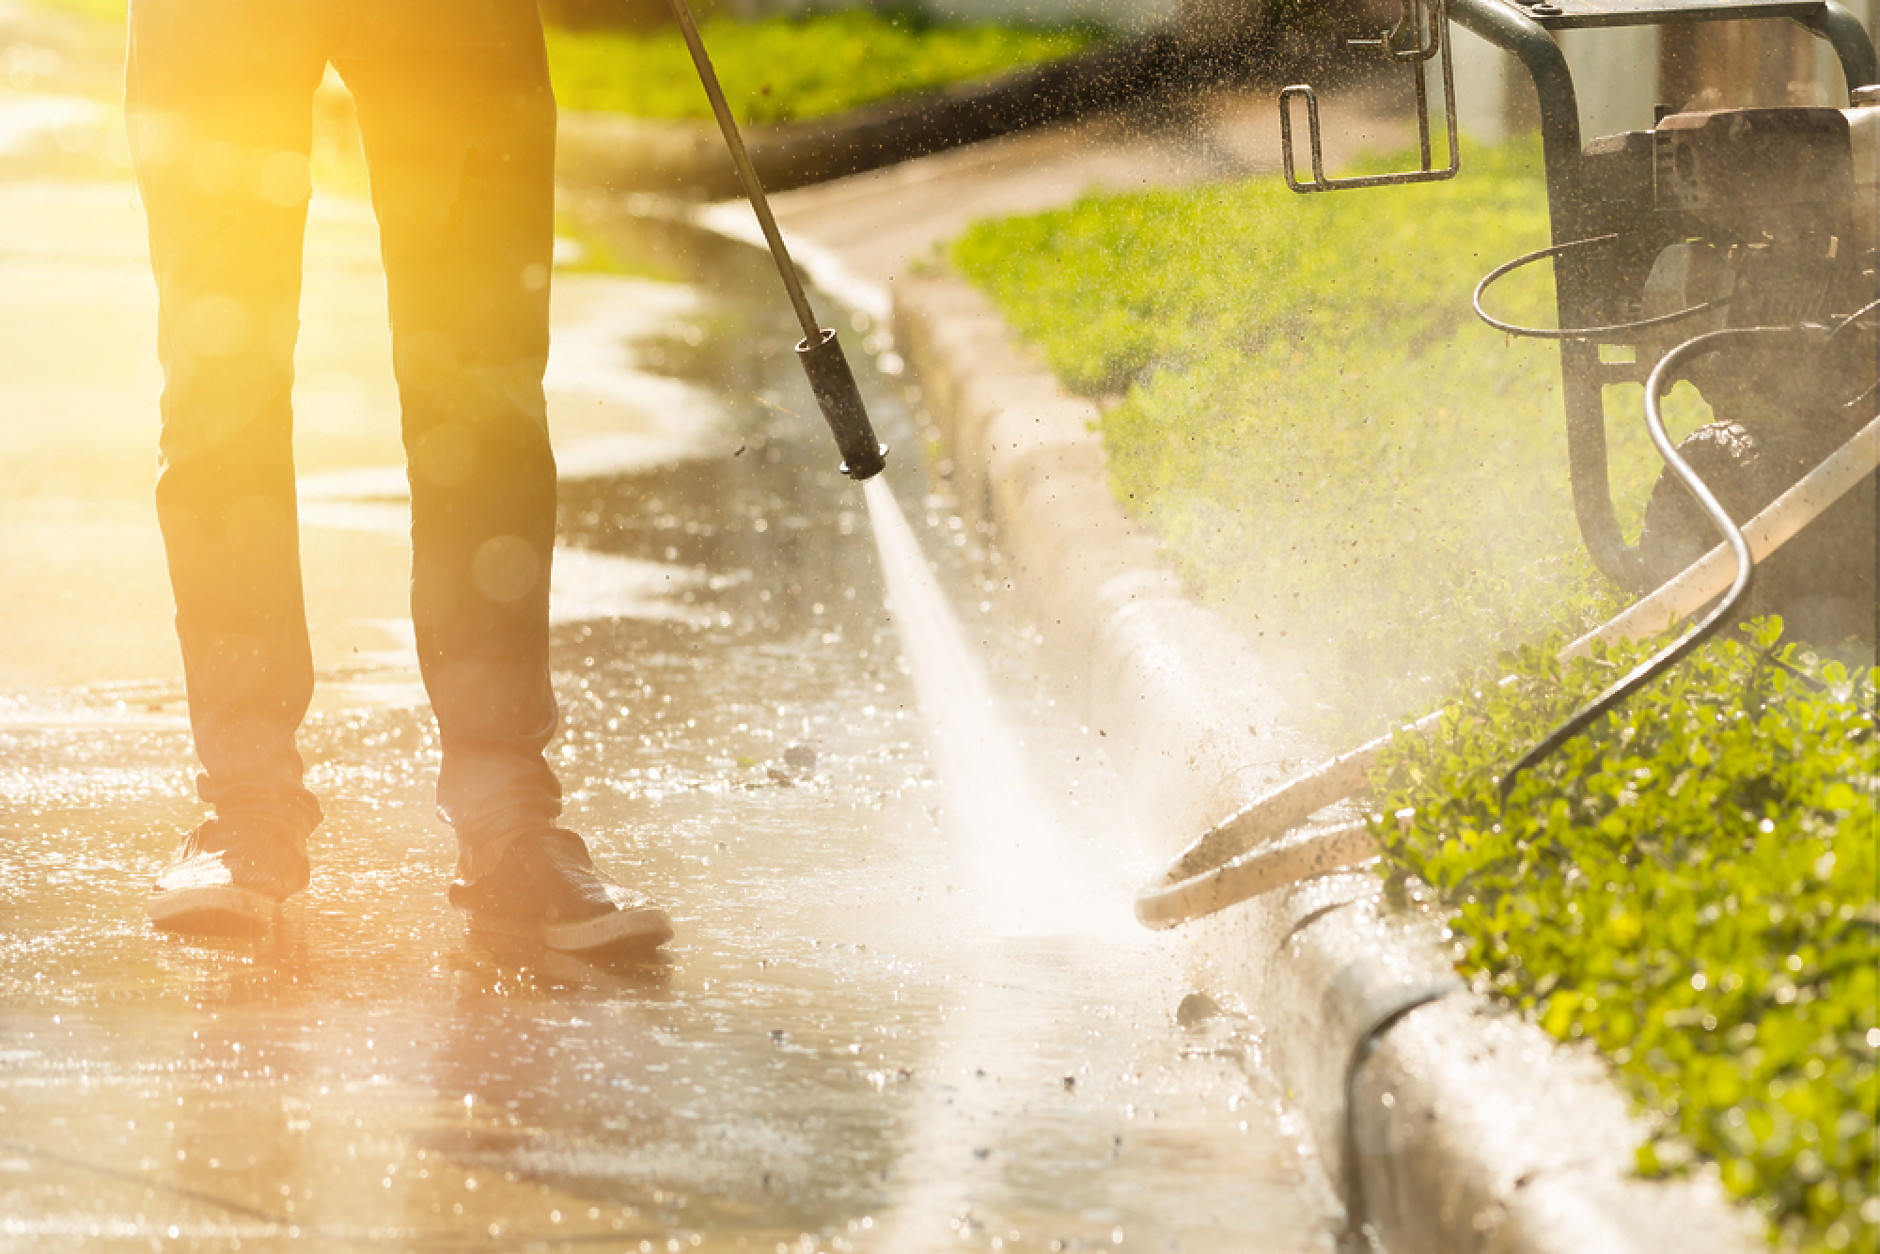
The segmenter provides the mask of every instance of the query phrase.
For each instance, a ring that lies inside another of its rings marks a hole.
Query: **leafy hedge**
[[[735,115],[744,123],[779,123],[815,118],[1027,64],[1067,56],[1098,41],[1097,27],[938,26],[914,13],[851,9],[742,22],[720,17],[704,19],[700,30]],[[710,111],[677,28],[669,27],[647,35],[550,29],[547,48],[558,101],[564,108],[618,112],[645,118],[710,118]]]
[[[1547,242],[1547,213],[1538,142],[1490,148],[1465,148],[1462,176],[1452,182],[1302,198],[1271,176],[1216,186],[1088,197],[1063,210],[978,224],[952,247],[951,263],[983,288],[1071,388],[1116,401],[1102,420],[1113,489],[1157,534],[1192,585],[1298,679],[1295,718],[1340,739],[1430,707],[1481,660],[1558,625],[1584,624],[1610,603],[1581,548],[1570,500],[1556,348],[1507,338],[1476,322],[1468,304],[1473,283],[1494,264]],[[1616,495],[1634,518],[1659,467],[1636,417],[1611,423]],[[1498,289],[1496,310],[1520,321],[1551,321],[1552,284],[1540,267]],[[1687,429],[1703,412],[1687,388],[1674,395],[1673,426]]]
[[[1088,23],[1047,27],[987,24],[959,26],[937,24],[917,11],[862,8],[778,16],[747,22],[707,14],[708,5],[696,3],[704,39],[740,123],[778,123],[811,119],[1080,52],[1107,37],[1101,27]],[[645,34],[551,28],[547,32],[550,71],[559,105],[569,109],[617,112],[648,119],[709,119],[712,115],[676,26]],[[126,0],[29,0],[34,4],[119,23],[125,19]]]
[[[1503,812],[1494,771],[1642,658],[1646,646],[1621,647],[1561,668],[1552,642],[1503,660],[1517,679],[1452,702],[1430,740],[1399,739],[1379,767],[1379,812],[1397,817],[1372,823],[1399,883],[1414,875],[1428,885],[1463,941],[1463,966],[1558,1036],[1596,1041],[1662,1130],[1639,1154],[1646,1174],[1675,1169],[1694,1147],[1719,1162],[1729,1191],[1762,1207],[1781,1231],[1810,1250],[1874,1250],[1880,1242],[1876,1131],[1880,908],[1876,903],[1875,804],[1880,758],[1874,735],[1874,673],[1818,663],[1799,676],[1772,620],[1747,641],[1711,645],[1518,782]]]

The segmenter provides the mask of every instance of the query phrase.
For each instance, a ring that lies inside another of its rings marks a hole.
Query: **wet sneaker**
[[[643,895],[605,879],[594,867],[584,841],[571,831],[547,827],[514,834],[490,851],[495,860],[468,882],[461,877],[449,890],[450,901],[465,912],[470,931],[512,936],[540,943],[552,950],[574,953],[616,949],[654,949],[674,935],[668,913]]]
[[[264,929],[274,920],[280,902],[309,885],[309,867],[302,838],[291,825],[264,816],[213,817],[190,834],[170,864],[159,873],[148,899],[148,916],[155,926],[166,931],[201,934],[213,934]]]

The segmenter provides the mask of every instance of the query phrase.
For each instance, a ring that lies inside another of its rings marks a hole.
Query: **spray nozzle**
[[[878,443],[858,388],[834,330],[823,328],[813,345],[808,338],[796,344],[796,350],[822,412],[832,431],[844,460],[842,472],[855,480],[865,480],[879,473],[885,466],[886,447]]]

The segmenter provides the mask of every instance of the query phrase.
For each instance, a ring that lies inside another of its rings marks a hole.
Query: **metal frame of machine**
[[[1623,158],[1619,145],[1588,151],[1582,141],[1578,103],[1568,63],[1552,32],[1568,29],[1758,18],[1789,18],[1830,43],[1852,88],[1880,82],[1874,45],[1857,19],[1835,0],[1543,0],[1537,4],[1506,0],[1447,0],[1450,17],[1465,29],[1514,55],[1529,72],[1538,94],[1553,243],[1557,249],[1611,233],[1614,209],[1599,194],[1599,183]],[[1610,491],[1602,389],[1608,383],[1644,381],[1650,362],[1602,362],[1597,338],[1561,339],[1562,372],[1574,506],[1587,549],[1602,572],[1629,591],[1641,591],[1647,581],[1637,548],[1624,543]],[[1611,319],[1589,257],[1561,252],[1555,270],[1559,325],[1564,328],[1592,327]]]
[[[1405,0],[1405,17],[1381,40],[1351,41],[1352,46],[1380,45],[1393,61],[1441,59],[1451,148],[1448,168],[1432,166],[1426,96],[1419,69],[1417,106],[1423,141],[1422,170],[1347,180],[1324,178],[1314,97],[1309,87],[1289,87],[1281,96],[1282,140],[1288,180],[1296,191],[1307,192],[1449,177],[1456,172],[1455,109],[1444,20],[1452,21],[1520,60],[1537,91],[1551,224],[1559,324],[1563,383],[1573,500],[1583,539],[1600,571],[1629,591],[1643,591],[1651,584],[1637,547],[1624,543],[1610,489],[1602,388],[1611,383],[1644,381],[1652,365],[1650,361],[1602,361],[1600,329],[1617,321],[1584,244],[1613,234],[1619,218],[1636,212],[1624,167],[1637,164],[1622,135],[1584,144],[1578,102],[1569,64],[1553,33],[1573,29],[1763,18],[1790,18],[1831,45],[1852,88],[1880,82],[1874,45],[1859,21],[1836,0]],[[1304,184],[1295,177],[1290,102],[1302,98],[1306,100],[1315,179]],[[1405,31],[1418,35],[1416,47],[1404,48]],[[1612,330],[1636,331],[1643,323],[1634,321]]]
[[[1288,87],[1279,100],[1288,185],[1300,192],[1450,178],[1460,169],[1447,21],[1453,20],[1521,60],[1538,95],[1553,244],[1493,269],[1475,289],[1474,312],[1498,330],[1560,343],[1572,497],[1583,539],[1597,568],[1629,593],[1645,593],[1675,578],[1721,539],[1738,555],[1740,570],[1729,594],[1691,631],[1545,739],[1502,777],[1503,796],[1520,773],[1740,614],[1778,610],[1827,644],[1849,632],[1870,639],[1875,570],[1871,484],[1777,561],[1760,606],[1748,599],[1755,562],[1739,527],[1850,437],[1875,408],[1880,208],[1875,195],[1880,148],[1880,69],[1868,33],[1837,0],[1402,0],[1402,17],[1381,39],[1354,41],[1414,67],[1422,158],[1419,170],[1341,181],[1324,177],[1316,100],[1310,87]],[[1571,72],[1555,30],[1786,17],[1831,44],[1847,78],[1852,109],[1789,106],[1684,112],[1659,105],[1654,128],[1583,140]],[[1635,546],[1624,542],[1609,481],[1604,388],[1618,383],[1643,383],[1646,427],[1666,465]],[[1484,293],[1499,278],[1541,259],[1554,262],[1558,329],[1523,328],[1497,319],[1484,308]],[[1696,384],[1717,419],[1674,448],[1659,408],[1665,390],[1687,377]],[[1450,147],[1447,168],[1432,161],[1426,63],[1440,56]],[[1303,184],[1295,175],[1289,105],[1299,97],[1307,103],[1314,178]]]

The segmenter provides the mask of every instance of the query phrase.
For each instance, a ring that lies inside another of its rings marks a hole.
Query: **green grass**
[[[1081,51],[1100,37],[1095,27],[1040,29],[993,26],[936,26],[910,13],[853,9],[798,17],[774,17],[747,24],[717,17],[705,20],[700,31],[735,114],[741,122],[763,124],[811,119]],[[710,118],[710,110],[677,29],[668,28],[647,36],[550,30],[549,57],[558,100],[564,108],[617,112],[645,118]]]
[[[1063,56],[1094,46],[1105,34],[1093,24],[1052,27],[936,24],[912,11],[861,9],[774,17],[747,23],[723,17],[702,17],[702,35],[736,117],[745,124],[774,124],[813,119]],[[711,113],[687,50],[674,26],[646,35],[550,28],[547,33],[551,77],[559,104],[566,109],[614,112],[650,119],[710,119]],[[37,5],[122,22],[126,0],[31,0]]]
[[[1703,650],[1519,782],[1504,813],[1498,805],[1495,774],[1551,726],[1623,674],[1644,652],[1634,645],[1562,668],[1552,660],[1558,641],[1505,659],[1494,672],[1520,676],[1450,704],[1440,732],[1426,743],[1401,738],[1380,764],[1378,812],[1415,811],[1407,827],[1392,819],[1372,824],[1397,878],[1426,882],[1460,938],[1463,967],[1560,1038],[1596,1041],[1660,1131],[1639,1153],[1647,1175],[1678,1169],[1694,1148],[1719,1163],[1726,1188],[1764,1210],[1776,1231],[1810,1251],[1873,1250],[1880,1244],[1880,1193],[1875,1176],[1880,908],[1876,903],[1875,798],[1880,779],[1873,673],[1815,664],[1811,682],[1771,661],[1779,624],[1764,625],[1751,643],[1727,642]]]
[[[1089,197],[1062,211],[979,224],[953,245],[951,263],[982,287],[1072,389],[1113,399],[1102,424],[1115,494],[1156,532],[1195,590],[1261,643],[1294,682],[1295,718],[1339,738],[1433,704],[1480,659],[1562,623],[1580,624],[1610,603],[1581,548],[1570,502],[1557,350],[1551,344],[1509,339],[1477,323],[1468,306],[1473,283],[1496,263],[1549,242],[1537,143],[1465,151],[1464,174],[1449,183],[1300,197],[1272,177],[1200,189]],[[1634,523],[1657,467],[1638,419],[1611,423],[1616,494]],[[1543,268],[1496,290],[1496,310],[1516,320],[1551,324],[1552,285]],[[1704,412],[1693,394],[1674,394],[1674,427],[1692,427]]]

